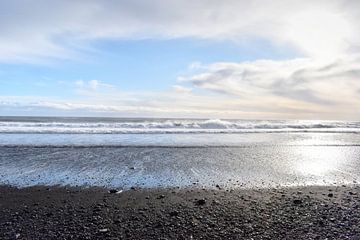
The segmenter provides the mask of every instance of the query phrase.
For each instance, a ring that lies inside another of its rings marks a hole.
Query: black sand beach
[[[241,190],[226,190],[220,189],[214,190],[190,188],[180,189],[176,188],[168,189],[155,188],[151,189],[132,189],[118,193],[102,188],[47,187],[43,186],[18,189],[10,186],[0,186],[0,239],[360,239],[360,189],[359,185],[349,186],[323,186]]]
[[[213,135],[184,135],[170,134],[162,136],[165,145],[143,146],[144,142],[158,140],[159,135],[101,135],[31,134],[23,135],[14,133],[0,136],[0,184],[0,239],[200,239],[360,239],[360,154],[359,135],[347,133],[284,133]],[[109,145],[108,139],[116,139],[117,143],[128,140],[129,146]],[[217,139],[221,144],[212,145],[205,139]],[[32,145],[22,143],[22,139],[34,140]],[[60,144],[73,138],[79,143]],[[179,139],[196,145],[183,146]],[[103,145],[93,145],[89,143],[101,141]]]

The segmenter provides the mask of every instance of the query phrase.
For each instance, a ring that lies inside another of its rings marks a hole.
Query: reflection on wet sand
[[[208,147],[156,147],[82,146],[12,146],[0,147],[1,156],[0,161],[0,183],[22,186],[29,186],[41,184],[52,185],[78,185],[118,187],[128,188],[133,186],[144,187],[170,187],[175,186],[184,187],[188,186],[211,187],[218,185],[225,187],[259,187],[328,184],[342,184],[358,182],[360,178],[360,146],[348,144],[338,145],[325,145],[295,144],[289,140],[287,145],[283,144],[272,145],[268,142],[264,144],[248,144],[231,147],[216,146]]]

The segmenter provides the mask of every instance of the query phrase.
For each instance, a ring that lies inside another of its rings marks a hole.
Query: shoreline
[[[38,186],[34,187],[20,188],[1,185],[0,192],[0,239],[52,239],[56,238],[77,239],[252,239],[360,239],[360,185],[291,187],[277,188],[251,189],[209,189],[187,188],[167,188],[131,189],[116,193],[105,188],[95,187],[86,188],[82,187]]]
[[[95,186],[118,187],[128,188],[135,186],[146,188],[169,186],[190,187],[195,184],[199,186],[212,187],[218,184],[223,187],[272,187],[288,185],[346,184],[360,182],[360,168],[358,158],[360,154],[360,147],[314,146],[290,146],[280,145],[271,147],[253,144],[253,147],[240,148],[236,147],[208,148],[182,148],[136,147],[100,148],[86,147],[82,148],[70,147],[63,148],[49,147],[40,148],[30,147],[0,148],[2,155],[0,167],[0,183],[16,186],[57,185],[84,186],[82,185]],[[288,137],[282,140],[289,141]]]

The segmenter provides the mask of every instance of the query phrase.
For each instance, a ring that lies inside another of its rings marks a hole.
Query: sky
[[[360,120],[360,1],[322,0],[313,1],[303,0],[276,0],[270,1],[220,0],[76,0],[5,0],[0,2],[0,115],[35,116],[73,116],[203,118],[274,119],[323,119]]]

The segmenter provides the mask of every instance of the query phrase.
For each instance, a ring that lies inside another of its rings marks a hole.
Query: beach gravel
[[[13,187],[0,186],[0,239],[360,239],[360,186],[352,186],[326,186],[287,188],[257,189],[208,189],[187,188],[183,189],[130,189],[114,194],[119,191],[99,188],[48,187],[41,186],[18,189]]]

